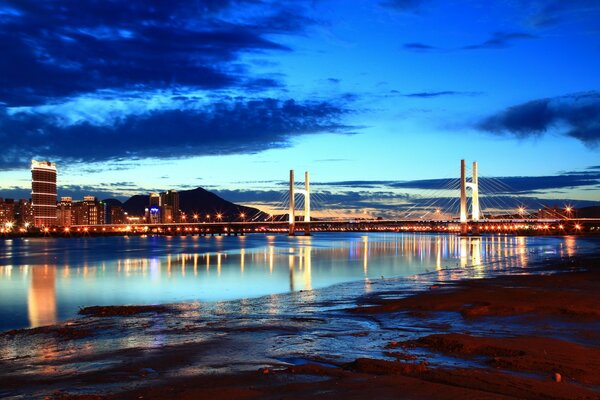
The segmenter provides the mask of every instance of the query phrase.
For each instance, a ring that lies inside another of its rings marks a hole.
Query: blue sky
[[[33,157],[58,162],[60,195],[120,197],[156,189],[206,187],[234,200],[270,208],[281,191],[289,170],[310,171],[322,195],[323,207],[362,212],[391,214],[431,195],[416,181],[458,177],[459,159],[478,160],[482,176],[496,177],[517,186],[511,195],[529,206],[552,201],[585,205],[600,203],[600,26],[600,3],[594,0],[555,1],[327,0],[280,2],[264,0],[114,1],[0,1],[0,116],[0,197],[27,197],[29,183],[28,163]],[[371,181],[372,185],[356,185],[356,181]]]

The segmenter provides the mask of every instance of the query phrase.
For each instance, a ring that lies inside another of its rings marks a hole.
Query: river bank
[[[514,269],[511,274],[482,279],[460,279],[471,276],[469,270],[450,270],[416,276],[409,282],[405,279],[367,280],[354,285],[365,285],[360,296],[348,284],[333,290],[311,291],[232,302],[194,303],[145,307],[103,307],[82,309],[84,316],[58,325],[0,333],[0,396],[8,398],[197,398],[208,395],[226,399],[267,398],[456,398],[597,399],[600,395],[600,276],[600,257],[590,255],[542,263],[524,270]],[[424,290],[416,294],[408,291],[417,284]]]

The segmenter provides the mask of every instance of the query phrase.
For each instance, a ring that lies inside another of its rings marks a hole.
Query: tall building
[[[57,210],[57,222],[59,226],[66,227],[71,227],[73,220],[72,197],[61,197],[61,201],[58,203]]]
[[[57,196],[56,180],[57,172],[55,163],[44,161],[40,161],[32,160],[31,164],[32,180],[32,200],[34,223],[35,227],[43,227],[56,225],[56,210],[57,206],[56,202]]]
[[[99,202],[95,196],[84,196],[83,201],[80,201],[73,203],[72,210],[73,216],[72,220],[74,225],[99,225],[105,223],[105,206],[103,202]]]
[[[0,224],[3,225],[9,223],[15,223],[15,204],[13,199],[6,199],[4,200],[0,198]]]
[[[28,227],[33,225],[33,209],[32,204],[30,200],[21,199],[15,206],[15,216],[16,222],[19,226]]]
[[[145,214],[147,224],[148,223],[156,224],[161,222],[160,202],[161,198],[159,194],[154,192],[149,194],[149,207],[145,209]]]
[[[126,214],[124,210],[121,206],[111,206],[109,207],[110,213],[109,211],[110,219],[110,224],[124,224],[127,222],[126,218]]]
[[[163,212],[163,222],[167,223],[174,222],[179,222],[179,193],[175,190],[169,190],[160,194],[160,206],[167,212]],[[170,211],[167,211],[169,209],[170,207]]]

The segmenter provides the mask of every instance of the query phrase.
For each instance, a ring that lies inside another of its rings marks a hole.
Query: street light
[[[245,219],[245,213],[241,213],[240,216],[240,217],[242,220],[243,222]]]
[[[221,213],[217,213],[216,218],[219,220],[223,219],[222,218],[222,214]]]
[[[525,208],[523,206],[519,206],[521,207],[518,207],[518,212],[521,217],[523,217],[523,216],[525,212]]]
[[[566,214],[567,214],[567,218],[570,218],[571,217],[572,209],[573,211],[572,207],[567,205],[565,208]]]

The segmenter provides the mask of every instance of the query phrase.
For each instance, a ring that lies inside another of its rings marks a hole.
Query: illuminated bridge
[[[424,203],[416,204],[404,210],[401,216],[392,218],[350,218],[341,216],[311,217],[311,196],[320,197],[311,192],[309,173],[305,172],[302,188],[298,188],[294,178],[294,170],[290,171],[289,185],[279,205],[282,214],[267,216],[261,212],[255,216],[240,215],[237,221],[194,222],[164,223],[141,223],[117,225],[78,225],[67,228],[46,228],[44,234],[57,235],[148,234],[179,235],[244,235],[251,232],[276,232],[291,235],[322,231],[361,231],[446,232],[467,235],[490,233],[508,233],[541,235],[591,233],[600,233],[600,219],[588,219],[574,218],[571,207],[560,210],[542,206],[530,214],[527,208],[517,201],[516,205],[507,204],[506,198],[492,196],[488,193],[511,192],[510,188],[493,178],[479,178],[477,162],[473,162],[469,179],[465,160],[460,161],[460,179],[448,180],[436,191],[455,194],[446,197],[434,194]],[[298,215],[297,204],[304,210]]]

